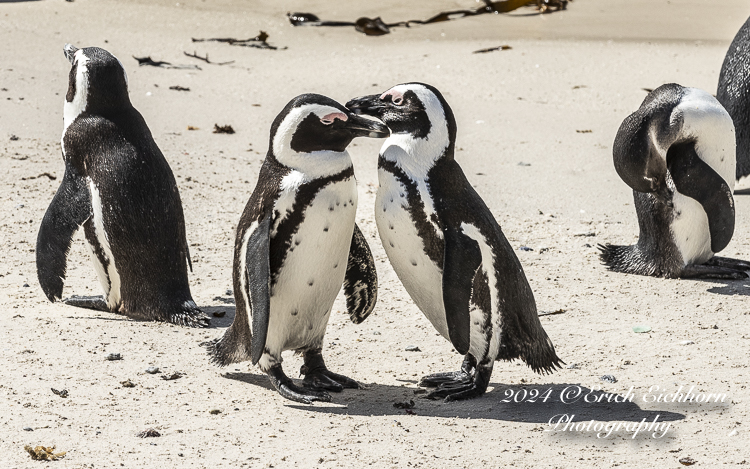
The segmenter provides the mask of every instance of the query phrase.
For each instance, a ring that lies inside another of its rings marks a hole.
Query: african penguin
[[[353,323],[361,323],[376,306],[377,276],[370,249],[355,222],[357,202],[357,187],[351,160],[346,147],[357,136],[386,137],[389,131],[382,123],[355,115],[332,99],[316,94],[304,94],[291,100],[272,123],[269,150],[260,171],[257,184],[240,219],[236,235],[233,274],[236,313],[233,323],[223,336],[207,344],[212,361],[221,366],[249,359],[268,375],[273,385],[283,397],[299,402],[330,401],[331,396],[326,392],[359,387],[356,381],[327,370],[321,352],[326,328],[334,301],[343,283],[349,313]],[[298,387],[283,373],[281,353],[287,349],[303,354],[303,387]]]
[[[737,153],[736,158],[736,172],[735,177],[738,181],[750,174],[750,17],[737,33],[728,50],[721,69],[716,97],[730,115],[734,123],[736,134]]]
[[[613,146],[614,165],[618,174],[633,191],[640,232],[637,244],[629,246],[600,245],[602,262],[612,271],[672,278],[717,278],[734,279],[748,277],[744,271],[750,269],[750,263],[713,256],[730,242],[734,230],[735,216],[732,192],[735,184],[735,133],[732,119],[718,101],[705,91],[673,84],[665,84],[654,90],[646,97],[639,109],[625,119],[618,130]]]
[[[480,396],[485,392],[496,360],[522,358],[535,372],[550,372],[562,363],[539,320],[534,297],[521,265],[491,212],[473,188],[454,158],[456,123],[451,109],[439,91],[432,86],[418,83],[396,85],[382,94],[352,99],[346,106],[354,111],[378,118],[387,125],[391,133],[382,146],[378,161],[379,183],[375,206],[375,217],[381,240],[392,266],[412,299],[441,335],[450,341],[457,351],[465,356],[461,371],[426,376],[420,381],[420,386],[437,387],[428,397],[458,400]]]
[[[106,50],[94,47],[79,49],[67,43],[64,53],[72,65],[64,108],[64,127],[61,144],[65,168],[63,180],[43,218],[38,235],[36,253],[37,272],[42,289],[51,302],[61,299],[66,272],[66,258],[75,232],[82,226],[97,275],[104,291],[104,297],[72,297],[64,303],[119,313],[135,319],[156,320],[197,327],[207,326],[209,319],[196,305],[191,296],[187,270],[190,262],[181,201],[172,171],[155,142],[143,118],[129,101],[126,73],[120,61]]]

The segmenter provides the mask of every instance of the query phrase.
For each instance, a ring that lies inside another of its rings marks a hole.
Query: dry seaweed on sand
[[[160,437],[161,435],[156,429],[152,428],[149,428],[136,434],[136,436],[141,438],[156,437]]]
[[[229,134],[233,134],[236,132],[235,131],[231,125],[227,125],[221,126],[215,123],[213,133]]]
[[[331,21],[321,20],[316,14],[300,12],[287,13],[287,17],[293,26],[325,26],[329,27],[352,26],[358,31],[370,36],[379,36],[391,33],[390,29],[396,27],[409,27],[413,24],[423,25],[448,21],[485,14],[492,14],[507,13],[525,6],[535,6],[540,13],[550,12],[552,7],[556,7],[556,11],[566,9],[568,2],[573,0],[508,0],[498,1],[484,0],[484,6],[478,8],[446,11],[440,12],[425,20],[410,20],[391,23],[386,23],[379,17],[374,18],[362,17],[353,22],[349,21]]]
[[[67,398],[69,394],[68,390],[64,389],[62,390],[58,390],[54,388],[51,388],[51,391],[55,394],[63,398]]]
[[[474,54],[487,53],[495,51],[501,51],[508,50],[512,49],[512,47],[508,45],[503,45],[495,47],[487,48],[476,50],[472,52]]]
[[[55,446],[50,447],[38,446],[34,447],[27,445],[23,447],[30,455],[33,460],[46,461],[55,461],[64,458],[67,452],[63,452],[55,453]]]
[[[221,63],[212,62],[209,60],[208,53],[206,53],[205,57],[202,57],[196,54],[198,53],[194,51],[193,55],[186,52],[182,52],[189,57],[198,59],[203,61],[209,64],[220,65],[226,65],[234,63],[234,61],[220,62]],[[170,89],[172,89],[171,86]]]
[[[191,38],[193,42],[217,42],[226,43],[233,46],[250,47],[262,49],[277,50],[283,50],[287,47],[279,48],[280,47],[270,45],[267,41],[269,35],[264,31],[260,31],[258,35],[249,39],[223,38]]]
[[[201,70],[201,68],[196,65],[175,65],[168,62],[162,61],[154,61],[150,56],[138,58],[134,56],[132,57],[139,62],[139,66],[151,66],[170,69],[194,69]]]

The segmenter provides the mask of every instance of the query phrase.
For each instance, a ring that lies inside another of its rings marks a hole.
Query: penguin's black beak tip
[[[70,62],[72,65],[74,62],[75,54],[79,49],[68,42],[64,47],[63,49],[66,57]]]
[[[387,126],[383,122],[369,117],[365,117],[358,115],[352,111],[345,125],[355,136],[363,136],[373,138],[384,138],[389,136],[390,132]]]

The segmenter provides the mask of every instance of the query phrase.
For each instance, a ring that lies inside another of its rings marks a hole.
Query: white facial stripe
[[[84,54],[82,50],[78,50],[74,56],[74,60],[77,64],[76,83],[76,91],[72,102],[65,101],[64,106],[64,126],[63,135],[71,123],[86,109],[88,90],[88,73],[87,64],[89,60]]]
[[[435,162],[441,157],[450,143],[447,120],[440,100],[428,89],[421,85],[411,84],[407,85],[399,85],[384,93],[394,96],[398,94],[403,95],[407,91],[413,91],[423,104],[431,125],[430,131],[425,138],[416,138],[408,133],[392,133],[384,142],[381,152],[385,159],[394,162],[414,180],[426,179],[428,171],[433,167]],[[389,151],[389,147],[398,147],[406,153]]]
[[[308,104],[294,109],[285,117],[277,130],[272,143],[273,152],[279,162],[288,167],[303,173],[308,180],[334,175],[348,168],[352,165],[348,152],[321,151],[306,153],[295,152],[291,147],[291,140],[299,124],[312,113],[318,116],[321,120],[332,114],[343,114],[339,109],[329,106],[317,104]]]

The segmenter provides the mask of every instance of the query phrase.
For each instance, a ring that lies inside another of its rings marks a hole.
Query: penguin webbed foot
[[[491,367],[479,366],[467,382],[463,382],[445,383],[440,385],[433,391],[424,396],[428,399],[438,399],[442,398],[446,402],[464,400],[482,396],[486,391],[492,371]]]
[[[417,385],[421,387],[438,387],[442,385],[461,385],[471,382],[474,373],[476,368],[476,360],[472,355],[468,354],[465,357],[460,370],[451,372],[442,372],[424,376]]]
[[[742,270],[717,265],[705,264],[692,264],[684,267],[679,276],[681,278],[719,279],[738,280],[748,278],[748,274]]]
[[[280,365],[276,365],[267,371],[270,381],[282,397],[297,402],[306,404],[310,404],[315,401],[331,402],[331,395],[324,391],[317,391],[309,389],[297,387],[290,378],[285,375]]]
[[[750,270],[750,262],[738,259],[729,258],[723,257],[715,256],[705,263],[705,265],[713,266],[722,267],[728,268],[736,270],[745,271]]]
[[[305,388],[318,391],[322,390],[326,391],[339,392],[346,388],[351,389],[359,389],[360,387],[358,382],[346,376],[335,373],[327,369],[320,350],[311,350],[304,353],[304,363],[299,372],[304,375],[303,384]]]
[[[182,306],[181,310],[170,315],[168,321],[171,323],[184,326],[199,328],[204,328],[210,326],[210,318],[192,301],[186,301]]]
[[[77,307],[105,312],[109,312],[109,308],[103,297],[104,296],[85,296],[73,295],[68,298],[63,299],[62,303],[72,306]]]

